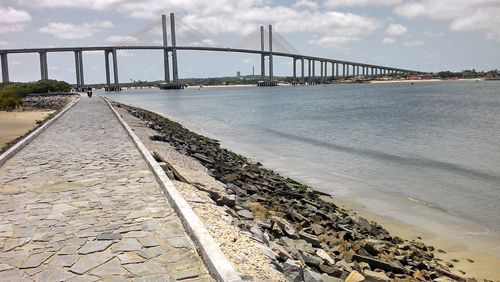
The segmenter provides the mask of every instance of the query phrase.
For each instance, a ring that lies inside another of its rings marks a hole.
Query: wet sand
[[[43,120],[55,111],[49,110],[37,110],[35,111],[14,111],[12,112],[0,111],[0,148],[2,148],[8,143],[25,134],[29,131],[37,126],[36,121],[39,120]]]

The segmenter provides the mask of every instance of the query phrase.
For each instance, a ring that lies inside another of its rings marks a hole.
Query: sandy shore
[[[34,110],[32,111],[14,111],[12,112],[0,111],[0,148],[3,148],[7,143],[11,142],[20,137],[24,135],[31,130],[37,126],[37,121],[41,121],[47,118],[51,114],[56,111],[50,110]]]
[[[445,82],[464,81],[482,81],[482,79],[478,79],[475,78],[471,79],[464,79],[450,80],[436,79],[432,79],[412,80],[385,80],[387,81],[377,80],[376,80],[369,82],[375,84],[388,83],[420,83],[439,82]]]

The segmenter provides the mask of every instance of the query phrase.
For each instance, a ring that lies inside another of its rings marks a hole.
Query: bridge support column
[[[308,59],[308,80],[310,83],[312,75],[311,70],[311,59]]]
[[[168,57],[169,55],[167,49],[163,49],[164,69],[164,82],[169,84],[170,80],[169,61]],[[163,42],[163,46],[166,47],[168,46],[167,29],[167,24],[166,15],[162,15],[162,24]]]
[[[304,58],[301,58],[301,82],[304,83]]]
[[[296,78],[296,66],[297,60],[294,56],[293,61],[293,79],[295,82]]]
[[[82,85],[80,78],[81,78],[80,73],[80,59],[79,52],[81,51],[74,51],[75,57],[75,66],[76,78],[76,82],[77,88],[81,87]]]
[[[114,80],[114,84],[117,90],[119,89],[118,69],[117,58],[117,51],[116,49],[112,49],[113,63],[113,70]]]
[[[175,49],[176,44],[175,25],[175,20],[174,13],[170,13],[171,29],[171,33],[172,47],[172,58],[173,72],[172,77],[173,75],[173,82],[174,84],[178,84],[178,66],[176,48]]]
[[[105,50],[104,52],[105,56],[105,69],[106,81],[106,85],[110,90],[110,83],[111,85],[110,78],[110,71],[109,56],[110,52],[109,50]]]
[[[264,80],[265,76],[265,56],[262,52],[261,54],[261,80]],[[264,27],[262,26],[260,26],[261,44],[261,51],[264,51]]]
[[[316,82],[315,68],[316,62],[315,60],[312,60],[312,73],[313,81]]]
[[[269,81],[272,81],[273,79],[273,63],[272,46],[272,25],[269,25],[269,31],[268,29],[269,37],[269,74]]]
[[[79,70],[81,86],[83,86],[85,85],[84,78],[83,60],[83,52],[81,51],[80,50],[78,55],[79,57]]]
[[[338,79],[339,77],[339,65],[337,62],[335,65],[335,70],[336,78],[334,79]]]
[[[40,67],[41,79],[43,80],[47,80],[48,78],[48,71],[47,56],[47,52],[45,51],[41,51],[43,52],[39,52],[40,63]]]
[[[324,78],[323,76],[324,83],[326,83],[328,79],[328,63],[325,61],[323,62],[324,66]]]
[[[323,82],[324,70],[323,61],[320,61],[320,81]]]
[[[8,64],[8,60],[7,53],[1,53],[0,56],[1,62],[2,78],[2,82],[4,83],[9,82],[9,77]]]

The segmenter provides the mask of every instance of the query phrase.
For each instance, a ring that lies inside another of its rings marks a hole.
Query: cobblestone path
[[[125,131],[104,101],[98,97],[90,98],[85,97],[44,132],[0,168],[0,280],[77,281],[115,280],[152,281],[212,281],[175,213],[162,194],[156,180]]]

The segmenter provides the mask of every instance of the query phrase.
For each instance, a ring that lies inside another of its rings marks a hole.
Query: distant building
[[[241,75],[240,71],[237,71],[237,76],[236,74],[237,79],[241,79]]]

